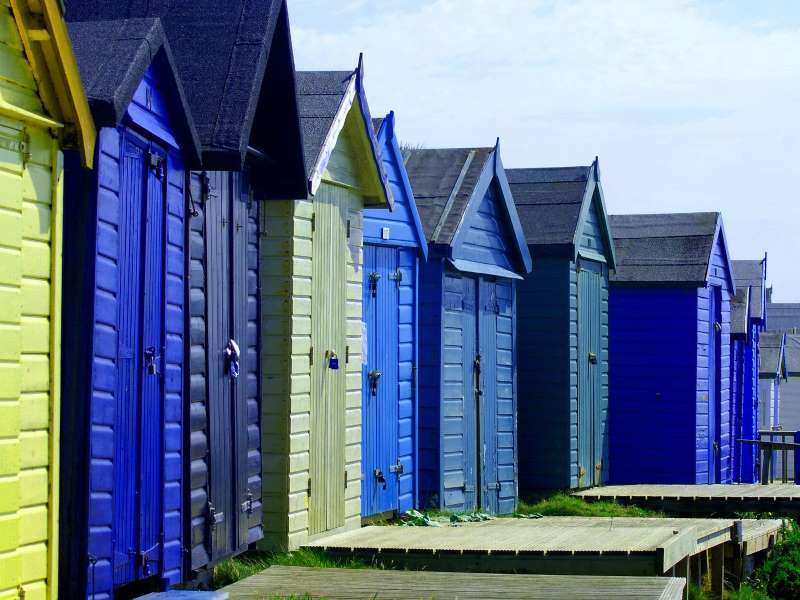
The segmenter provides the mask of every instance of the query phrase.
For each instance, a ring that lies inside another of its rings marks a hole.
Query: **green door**
[[[578,487],[585,487],[602,484],[602,461],[604,441],[604,424],[601,391],[601,299],[603,279],[603,265],[597,262],[581,260],[578,265],[578,304],[577,308],[578,328],[578,411],[577,415],[578,445]]]
[[[343,526],[345,511],[345,411],[346,367],[346,289],[347,243],[346,234],[350,191],[323,182],[314,200],[314,212],[312,244],[311,337],[311,384],[310,417],[311,421],[309,527],[310,533],[315,534]]]

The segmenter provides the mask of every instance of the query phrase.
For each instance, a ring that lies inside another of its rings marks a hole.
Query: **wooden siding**
[[[780,388],[779,423],[782,428],[787,431],[800,431],[800,380],[792,376],[788,381],[783,381]],[[794,478],[794,453],[788,452],[788,472],[790,477]],[[780,474],[780,460],[775,472]]]
[[[0,558],[0,596],[13,596],[22,589],[27,598],[56,598],[57,570],[59,467],[61,278],[62,224],[62,157],[52,133],[11,117],[8,112],[0,120],[0,137],[5,141],[0,152],[0,182],[4,191],[0,200],[0,382]],[[46,117],[8,2],[0,3],[0,96],[12,111],[18,108]],[[22,142],[28,141],[27,156],[22,152]]]
[[[399,479],[398,500],[398,509],[401,513],[416,507],[417,493],[415,483],[418,473],[418,457],[416,451],[417,438],[416,427],[417,423],[416,404],[417,396],[415,372],[418,360],[417,351],[419,341],[417,323],[418,305],[418,251],[414,249],[401,249],[399,258],[400,270],[402,276],[399,295],[398,370],[399,398],[398,417],[398,459],[403,468]]]
[[[517,285],[518,309],[517,345],[519,350],[518,373],[519,488],[523,495],[536,489],[557,489],[571,487],[577,483],[577,456],[572,452],[578,431],[572,432],[570,424],[577,411],[576,396],[577,392],[576,357],[571,350],[570,339],[576,339],[576,330],[571,331],[571,317],[574,313],[570,306],[570,300],[576,289],[571,276],[571,261],[566,258],[537,257],[534,271]]]
[[[604,238],[601,231],[601,222],[597,211],[598,201],[593,199],[584,221],[579,242],[579,248],[593,252],[600,255],[607,256],[609,250],[606,246]]]
[[[730,316],[730,297],[729,276],[725,255],[720,236],[713,249],[708,284],[705,288],[699,288],[697,292],[697,351],[696,426],[697,430],[696,443],[696,460],[695,483],[709,483],[708,429],[709,425],[709,390],[717,375],[709,372],[709,348],[708,344],[709,298],[713,286],[717,286],[721,289],[719,314],[721,315],[721,325],[719,357],[719,385],[718,412],[719,420],[716,425],[720,433],[720,470],[718,483],[727,483],[731,481],[731,454],[730,431],[730,333],[731,329]]]
[[[612,287],[610,291],[609,316],[610,339],[609,358],[609,378],[610,483],[695,483],[695,469],[697,370],[697,290],[693,288],[638,288]]]
[[[731,342],[731,424],[732,482],[753,483],[758,480],[757,464],[758,460],[758,449],[756,445],[737,442],[738,439],[757,439],[759,426],[758,385],[758,354],[759,326],[751,323],[749,340],[743,337],[738,337]]]
[[[474,212],[468,212],[469,220],[462,244],[453,250],[453,257],[494,266],[498,266],[510,270],[515,270],[516,261],[513,255],[514,242],[507,221],[505,209],[501,204],[501,191],[497,188],[497,183],[493,181],[485,195],[480,201]]]

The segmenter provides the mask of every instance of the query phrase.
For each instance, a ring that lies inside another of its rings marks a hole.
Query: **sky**
[[[800,301],[800,275],[797,237],[800,223],[800,1],[783,0],[288,0],[296,65],[299,70],[352,70],[363,51],[367,97],[373,117],[395,110],[398,136],[405,142],[426,147],[493,146],[499,136],[501,155],[506,168],[587,165],[598,155],[607,208],[610,213],[721,211],[732,259],[757,259],[768,253],[768,282],[774,286],[774,301]]]

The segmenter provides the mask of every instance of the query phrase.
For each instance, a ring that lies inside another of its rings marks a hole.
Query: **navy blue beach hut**
[[[746,260],[732,261],[735,276],[736,292],[731,304],[731,391],[730,424],[733,449],[732,460],[732,478],[734,482],[751,483],[758,481],[758,450],[757,445],[737,442],[742,439],[751,440],[758,439],[759,417],[758,386],[760,355],[759,349],[761,332],[765,330],[767,324],[766,279],[766,257],[761,260]]]
[[[424,334],[420,339],[419,406],[420,506],[460,511],[479,509],[505,513],[514,511],[517,497],[515,283],[531,270],[531,259],[497,147],[491,148],[439,149],[414,150],[408,153],[406,165],[429,246],[429,260],[422,266],[420,280],[420,327]]]
[[[614,215],[609,217],[617,255],[617,269],[610,277],[609,325],[610,347],[609,352],[610,394],[609,399],[610,483],[722,483],[731,481],[729,412],[730,398],[730,299],[736,290],[720,213],[688,213],[684,214]]]
[[[94,172],[81,170],[75,156],[68,156],[65,169],[65,203],[74,223],[65,230],[64,303],[74,308],[74,316],[64,320],[63,345],[64,367],[61,451],[63,456],[61,477],[60,594],[62,598],[111,597],[121,589],[125,594],[177,584],[184,577],[183,492],[185,335],[186,167],[199,164],[199,142],[162,28],[157,18],[69,24],[69,32],[98,130]]]
[[[605,208],[598,163],[596,159],[590,166],[559,168],[511,169],[506,170],[527,243],[536,260],[534,271],[517,285],[517,344],[520,357],[526,357],[518,366],[519,489],[522,495],[537,489],[579,488],[602,484],[607,477],[608,459],[607,413],[608,409],[608,271],[615,269],[615,253]]]
[[[295,87],[291,42],[285,1],[207,0],[152,1],[145,7],[135,0],[92,1],[70,0],[67,13],[71,20],[109,19],[138,13],[161,18],[197,127],[202,149],[202,170],[192,171],[189,187],[189,234],[186,257],[187,327],[185,386],[187,390],[184,468],[184,535],[188,545],[186,579],[245,548],[263,536],[261,503],[260,362],[260,305],[258,275],[263,228],[261,201],[305,197],[306,182]],[[230,352],[238,347],[238,358]]]
[[[365,209],[363,243],[363,321],[366,328],[366,348],[362,354],[363,381],[362,386],[362,517],[409,510],[417,505],[417,379],[415,375],[418,363],[418,302],[420,261],[427,259],[427,243],[395,131],[395,115],[391,111],[385,118],[373,120],[384,169],[394,201],[392,209]]]

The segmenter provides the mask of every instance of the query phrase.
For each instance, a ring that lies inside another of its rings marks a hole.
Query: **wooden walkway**
[[[478,523],[468,523],[457,526],[428,527],[372,526],[330,536],[307,544],[307,548],[316,548],[339,555],[353,555],[404,567],[445,571],[519,572],[572,575],[661,575],[670,573],[678,564],[701,552],[721,547],[737,537],[732,519],[674,519],[545,517],[541,519],[518,519],[504,518]],[[744,520],[741,541],[746,553],[758,552],[773,543],[782,523],[778,520]]]
[[[776,483],[766,485],[756,484],[680,485],[619,485],[599,487],[576,492],[576,495],[588,500],[612,500],[660,509],[675,513],[699,515],[710,515],[715,513],[754,512],[774,512],[789,515],[800,515],[800,485]]]
[[[231,600],[269,600],[307,594],[313,599],[324,598],[332,600],[465,600],[469,599],[494,600],[520,599],[525,600],[538,600],[568,598],[572,600],[597,600],[603,598],[616,598],[624,600],[677,600],[681,598],[685,583],[685,579],[660,577],[587,577],[540,575],[513,575],[398,571],[359,569],[323,569],[292,567],[273,567],[220,590],[228,593]]]

